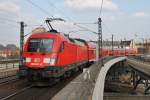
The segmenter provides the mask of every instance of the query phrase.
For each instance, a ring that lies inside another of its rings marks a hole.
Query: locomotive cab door
[[[64,51],[65,47],[65,42],[62,42],[59,49],[59,53],[62,53]]]

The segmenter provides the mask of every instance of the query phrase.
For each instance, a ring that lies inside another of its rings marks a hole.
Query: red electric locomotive
[[[55,32],[44,32],[42,33],[36,33],[31,35],[28,39],[24,46],[24,56],[25,60],[24,65],[27,69],[27,75],[29,79],[33,81],[47,79],[58,78],[67,74],[74,70],[76,70],[80,67],[87,64],[90,60],[94,60],[95,59],[95,55],[93,47],[91,48],[86,42],[86,41],[79,39],[74,39],[68,38],[64,36],[59,33]]]
[[[86,65],[94,61],[96,61],[96,50],[95,46],[89,43],[84,40],[80,39],[74,39],[66,37],[63,35],[52,29],[52,31],[47,32],[43,32],[33,33],[27,40],[24,46],[24,55],[23,55],[25,60],[23,65],[26,69],[27,67],[27,78],[31,81],[39,81],[47,79],[45,80],[57,79],[64,76],[69,76],[71,72],[76,71],[79,69],[82,69]],[[115,55],[120,55],[129,54],[130,52],[126,50],[115,50],[112,52],[111,50],[107,49],[102,49],[102,55],[103,57]]]

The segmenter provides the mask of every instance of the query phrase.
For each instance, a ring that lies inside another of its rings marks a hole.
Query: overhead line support
[[[102,50],[103,47],[102,42],[103,44],[102,39],[102,23],[101,25],[102,21],[100,17],[98,19],[98,64],[101,64],[101,68],[103,65],[103,63]]]

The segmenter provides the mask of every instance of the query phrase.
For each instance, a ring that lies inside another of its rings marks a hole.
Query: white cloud
[[[109,16],[103,16],[103,20],[106,21],[111,21],[109,22],[114,21],[118,19],[118,16],[115,16],[111,15]]]
[[[149,16],[149,14],[145,12],[137,12],[133,14],[133,16],[140,17],[145,17]]]
[[[18,12],[20,10],[19,6],[12,2],[8,1],[6,2],[0,2],[0,11],[11,12],[11,13]]]
[[[0,28],[1,26],[0,31],[0,35],[1,35],[0,39],[0,43],[3,44],[13,43],[18,45],[19,43],[19,32],[20,27],[19,23],[16,22],[23,21],[27,24],[28,24],[28,27],[25,28],[25,34],[28,34],[33,28],[37,27],[36,25],[40,24],[38,23],[43,24],[39,22],[41,22],[41,19],[38,19],[36,18],[32,15],[27,14],[23,12],[20,11],[22,10],[21,7],[23,6],[19,5],[20,3],[20,2],[19,0],[0,0]],[[11,36],[11,40],[10,38]]]
[[[65,2],[67,5],[68,6],[74,9],[81,10],[89,9],[93,9],[100,8],[101,4],[101,0],[84,0],[86,1],[80,0],[65,0]],[[118,6],[110,0],[104,0],[103,5],[103,9],[108,10],[117,10],[118,8]]]

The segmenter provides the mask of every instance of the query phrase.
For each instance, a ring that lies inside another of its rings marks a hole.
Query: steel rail
[[[32,85],[27,87],[26,87],[20,90],[9,95],[5,97],[1,98],[0,99],[1,100],[5,100],[10,99],[10,98],[15,96],[23,92],[28,89],[32,88],[33,86]]]
[[[19,79],[17,75],[13,75],[15,76],[10,76],[6,78],[0,79],[0,86],[3,85],[8,84],[12,82],[18,81]]]

